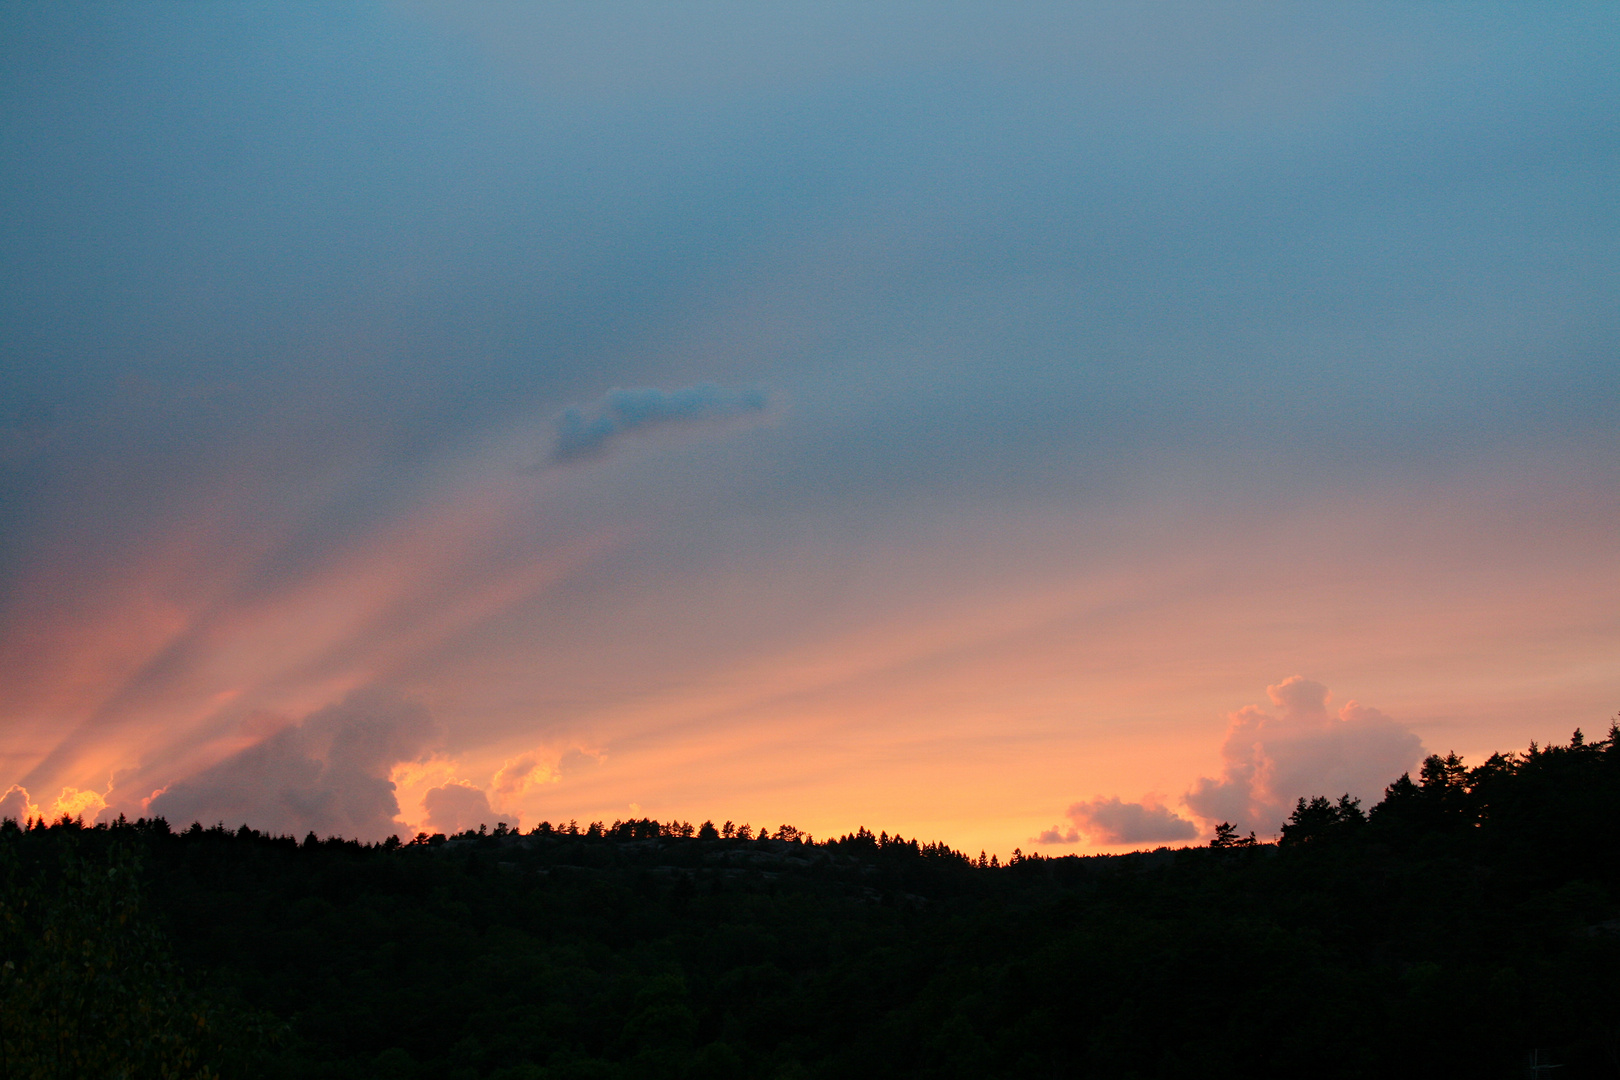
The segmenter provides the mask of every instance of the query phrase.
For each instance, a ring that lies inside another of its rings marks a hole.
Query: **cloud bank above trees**
[[[1266,689],[1275,713],[1251,705],[1230,714],[1227,734],[1222,747],[1223,771],[1219,778],[1201,778],[1183,798],[1190,811],[1208,823],[1225,821],[1263,835],[1275,834],[1300,797],[1352,795],[1370,804],[1377,801],[1388,783],[1416,766],[1426,752],[1419,735],[1380,711],[1349,700],[1333,715],[1328,710],[1329,691],[1325,685],[1296,675]]]
[[[426,824],[433,831],[452,834],[494,823],[499,819],[515,826],[520,824],[514,815],[497,815],[492,808],[487,793],[474,785],[463,782],[454,782],[427,790],[422,801],[427,815]]]
[[[441,751],[446,731],[421,702],[388,686],[364,687],[294,723],[257,715],[252,726],[269,733],[210,766],[167,785],[133,806],[126,792],[110,806],[94,793],[66,792],[49,811],[106,820],[119,814],[161,816],[178,825],[221,822],[232,827],[243,824],[274,833],[314,834],[374,840],[424,830],[453,833],[501,822],[519,826],[521,797],[558,778],[567,763],[591,758],[576,748],[554,756],[534,749],[508,760],[484,782],[463,778],[467,768]],[[17,786],[0,797],[0,817],[40,816],[44,811],[30,802],[26,789]]]
[[[390,773],[397,763],[424,756],[441,732],[424,707],[392,691],[374,688],[357,691],[184,780],[174,783],[148,800],[147,812],[178,823],[222,821],[232,826],[245,823],[270,832],[313,833],[376,840],[405,830]]]
[[[1198,835],[1197,825],[1155,801],[1125,802],[1116,796],[1072,804],[1066,813],[1073,826],[1066,831],[1056,828],[1042,832],[1038,842],[1049,844],[1077,843],[1083,838],[1095,845],[1104,846],[1168,842],[1191,839]]]
[[[1222,821],[1264,837],[1276,834],[1300,797],[1351,795],[1369,804],[1378,801],[1386,785],[1416,766],[1426,752],[1419,735],[1382,712],[1351,700],[1330,715],[1328,687],[1297,674],[1266,688],[1274,712],[1252,705],[1231,712],[1221,752],[1224,766],[1220,778],[1201,777],[1180,799],[1192,817],[1202,822],[1206,834]],[[1052,827],[1036,838],[1041,844],[1072,844],[1084,840],[1106,846],[1190,840],[1201,834],[1198,825],[1151,798],[1129,803],[1116,796],[1075,803],[1068,809],[1070,828]]]

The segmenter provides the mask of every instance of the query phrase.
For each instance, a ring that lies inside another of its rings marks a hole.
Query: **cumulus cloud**
[[[611,390],[595,402],[567,407],[556,419],[556,437],[549,455],[549,463],[560,465],[603,457],[617,443],[634,434],[670,427],[717,423],[764,414],[770,406],[766,395],[757,389],[723,387],[706,383],[668,391],[652,388],[621,388]]]
[[[192,821],[242,823],[273,832],[306,832],[373,840],[404,831],[390,771],[399,762],[419,758],[438,733],[426,709],[388,690],[360,690],[189,778],[172,784],[149,800],[148,811],[178,824]]]
[[[520,797],[538,786],[556,781],[559,777],[558,768],[543,759],[537,751],[524,754],[515,759],[506,761],[493,777],[492,790],[499,801]]]
[[[62,788],[60,795],[47,807],[34,803],[29,791],[21,785],[14,785],[0,796],[0,818],[23,822],[29,819],[57,820],[64,816],[95,821],[107,806],[104,796],[96,791],[69,786]]]
[[[103,794],[90,790],[64,786],[52,809],[52,817],[68,816],[74,818],[83,818],[94,821],[99,813],[108,807]]]
[[[491,823],[497,819],[486,793],[475,786],[461,782],[454,782],[428,790],[423,799],[423,806],[427,813],[427,826],[435,831],[451,834]],[[499,819],[516,825],[514,816],[502,814]]]
[[[1373,801],[1396,776],[1413,768],[1425,753],[1418,735],[1378,710],[1349,700],[1335,715],[1328,713],[1328,687],[1296,675],[1266,689],[1275,713],[1251,705],[1232,713],[1222,752],[1224,764],[1221,778],[1201,778],[1183,800],[1194,815],[1211,824],[1223,821],[1264,834],[1275,834],[1300,797],[1349,795]]]
[[[7,819],[19,822],[23,822],[39,816],[39,808],[33,804],[28,791],[19,785],[13,785],[0,799],[0,819]]]
[[[1173,811],[1151,799],[1140,802],[1125,802],[1117,797],[1099,798],[1070,805],[1067,815],[1074,826],[1065,833],[1055,829],[1042,833],[1041,840],[1047,843],[1076,843],[1082,834],[1093,844],[1109,845],[1160,842],[1190,839],[1197,836],[1198,830],[1192,821],[1182,818]]]

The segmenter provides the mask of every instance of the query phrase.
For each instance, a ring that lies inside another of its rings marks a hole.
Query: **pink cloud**
[[[1163,842],[1192,839],[1198,835],[1197,826],[1150,798],[1140,802],[1125,802],[1117,797],[1099,798],[1071,805],[1067,814],[1074,827],[1066,834],[1058,834],[1056,830],[1049,830],[1041,836],[1043,842],[1074,842],[1078,840],[1077,833],[1083,833],[1090,842],[1099,845],[1112,845]],[[1048,840],[1047,836],[1058,836],[1057,840]]]
[[[558,768],[542,758],[540,752],[536,751],[523,754],[516,758],[505,762],[492,779],[492,791],[502,802],[522,796],[532,789],[558,779]]]
[[[428,827],[436,831],[451,834],[493,823],[496,816],[491,807],[487,794],[480,788],[461,782],[454,782],[428,790],[423,799],[423,805],[428,814],[427,821]],[[502,815],[503,820],[511,815]]]
[[[1222,747],[1223,769],[1221,778],[1201,778],[1183,800],[1195,816],[1210,824],[1223,821],[1264,834],[1275,834],[1299,797],[1347,794],[1371,801],[1398,775],[1413,768],[1425,752],[1418,735],[1378,710],[1350,700],[1333,715],[1328,712],[1328,687],[1296,675],[1266,689],[1276,713],[1251,705],[1230,713],[1227,735]]]
[[[404,831],[390,771],[399,762],[420,756],[439,731],[424,708],[392,692],[373,689],[351,693],[342,701],[313,713],[300,724],[288,726],[186,779],[173,784],[150,799],[147,810],[180,825],[192,821],[245,824],[275,832],[313,832],[372,840]]]
[[[28,791],[21,786],[13,785],[0,799],[0,819],[22,822],[39,815],[39,808],[33,804]]]

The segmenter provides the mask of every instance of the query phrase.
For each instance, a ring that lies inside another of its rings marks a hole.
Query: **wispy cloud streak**
[[[561,465],[599,459],[629,437],[664,429],[714,425],[763,414],[769,409],[768,395],[756,388],[731,388],[705,383],[669,391],[652,388],[612,389],[596,401],[566,408],[556,419],[556,436],[548,458],[550,464]]]

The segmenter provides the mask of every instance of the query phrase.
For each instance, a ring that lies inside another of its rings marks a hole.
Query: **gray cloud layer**
[[[556,437],[549,459],[555,465],[599,458],[627,437],[657,429],[719,423],[766,412],[768,397],[757,389],[723,387],[706,383],[669,391],[652,388],[612,389],[596,402],[567,407],[556,420]]]
[[[314,833],[375,840],[403,831],[393,784],[388,778],[393,765],[420,757],[439,731],[424,707],[385,690],[372,689],[356,692],[195,775],[172,785],[150,802],[148,810],[179,826],[193,821],[243,824],[277,833]]]
[[[28,790],[14,784],[0,798],[0,820],[24,821],[30,814],[30,799]]]
[[[1149,802],[1125,802],[1117,797],[1096,799],[1071,805],[1067,813],[1074,827],[1065,833],[1057,829],[1047,831],[1038,838],[1041,843],[1075,843],[1083,836],[1092,843],[1102,845],[1137,844],[1193,839],[1198,833],[1196,825],[1164,806]]]
[[[430,789],[424,796],[423,805],[427,813],[427,825],[435,831],[452,834],[483,825],[490,825],[498,820],[517,825],[516,816],[509,814],[495,815],[484,790],[462,783],[451,783]]]

